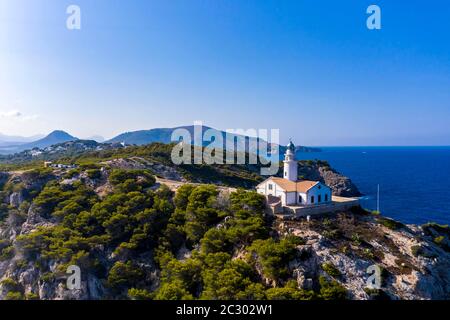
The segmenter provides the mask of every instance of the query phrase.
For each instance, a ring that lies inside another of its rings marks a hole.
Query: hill
[[[195,145],[194,136],[194,126],[179,126],[181,127],[169,128],[157,128],[149,130],[145,130],[123,133],[105,142],[108,143],[119,143],[123,142],[127,144],[143,145],[156,142],[167,144],[172,142],[171,137],[173,131],[177,129],[186,129],[191,135],[192,139],[189,143]],[[260,140],[253,137],[237,134],[230,134],[224,131],[217,130],[221,134],[224,142],[224,150],[226,145],[227,141],[232,142],[239,138],[245,140],[245,152],[249,152],[249,142],[257,142]],[[315,152],[320,151],[320,149],[301,146],[297,146],[297,152]],[[214,129],[206,126],[202,126],[202,135],[209,129]],[[280,154],[284,154],[286,150],[284,146],[280,146]],[[211,142],[203,141],[203,146],[207,145]]]
[[[55,130],[46,136],[40,139],[35,141],[17,144],[6,144],[3,146],[0,145],[0,154],[11,154],[21,152],[25,150],[31,150],[36,148],[40,148],[40,149],[52,146],[61,143],[69,141],[74,141],[79,139],[74,137],[67,133],[63,131],[59,130]]]
[[[79,139],[69,134],[64,131],[59,130],[55,130],[49,134],[45,137],[36,141],[25,144],[20,146],[22,148],[28,149],[39,148],[44,148],[57,144],[65,142],[78,140]]]
[[[383,299],[450,299],[450,264],[449,227],[439,225],[409,226],[358,208],[336,214],[314,217],[310,220],[280,221],[265,213],[264,197],[252,191],[222,192],[214,185],[182,185],[175,194],[163,185],[157,185],[151,169],[120,169],[104,163],[102,167],[86,164],[70,170],[46,169],[0,174],[0,299],[201,299],[243,299],[247,300],[276,299],[300,300]],[[70,290],[65,286],[67,267],[76,264],[82,271],[81,290]],[[369,288],[367,284],[368,266],[378,266],[380,271],[380,289]]]
[[[23,144],[27,143],[43,138],[43,136],[39,135],[34,136],[30,137],[15,136],[11,136],[0,133],[0,146],[9,146]]]

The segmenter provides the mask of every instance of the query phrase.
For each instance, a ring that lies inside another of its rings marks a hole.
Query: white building
[[[266,196],[271,196],[279,198],[281,201],[282,206],[314,206],[324,204],[330,204],[332,201],[332,192],[331,188],[319,181],[298,180],[298,164],[295,158],[295,145],[290,141],[285,156],[283,178],[275,177],[271,177],[261,183],[256,187],[257,192]]]

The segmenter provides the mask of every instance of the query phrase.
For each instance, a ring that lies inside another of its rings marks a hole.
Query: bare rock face
[[[354,184],[349,178],[344,176],[333,169],[325,162],[321,161],[300,161],[298,170],[299,177],[308,180],[320,181],[331,187],[334,195],[346,197],[357,197],[362,195],[358,189]]]
[[[10,206],[17,208],[21,205],[23,201],[23,197],[21,192],[14,192],[9,196],[9,200]]]
[[[450,299],[450,253],[444,244],[437,245],[433,240],[433,236],[425,235],[421,227],[410,225],[392,229],[379,224],[376,217],[369,215],[353,215],[345,213],[332,217],[319,217],[310,221],[294,221],[284,222],[278,228],[281,234],[291,234],[302,238],[306,243],[298,247],[299,255],[304,258],[291,262],[292,277],[296,279],[300,288],[308,288],[307,279],[316,279],[321,276],[334,280],[346,288],[350,299],[363,300],[373,298],[369,289],[369,277],[373,273],[368,271],[370,266],[376,265],[383,271],[380,275],[381,286],[380,290],[384,298],[408,300]],[[334,274],[328,274],[324,264],[330,265],[338,271]],[[307,250],[310,254],[304,255]],[[429,234],[435,234],[433,230]]]
[[[113,168],[126,169],[148,169],[165,179],[173,180],[178,181],[185,181],[181,174],[174,168],[165,165],[160,163],[152,162],[140,157],[133,157],[125,159],[121,158],[119,159],[115,159],[103,162]]]
[[[342,175],[326,167],[320,167],[319,170],[320,175],[323,182],[332,188],[334,194],[338,196],[349,197],[357,197],[362,195],[356,186],[349,178]]]

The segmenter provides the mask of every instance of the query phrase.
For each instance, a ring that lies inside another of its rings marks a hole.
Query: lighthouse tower
[[[288,146],[287,145],[287,150],[285,154],[284,165],[284,173],[283,178],[294,182],[298,180],[298,164],[296,160],[295,159],[295,147],[291,140]]]

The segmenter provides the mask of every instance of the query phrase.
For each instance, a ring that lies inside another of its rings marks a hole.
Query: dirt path
[[[203,185],[200,183],[196,183],[177,181],[167,179],[157,178],[156,179],[156,183],[159,184],[163,184],[169,187],[170,190],[175,191],[181,186],[185,184],[191,184],[196,186]],[[236,188],[220,186],[217,186],[220,191],[233,192],[237,190]]]

